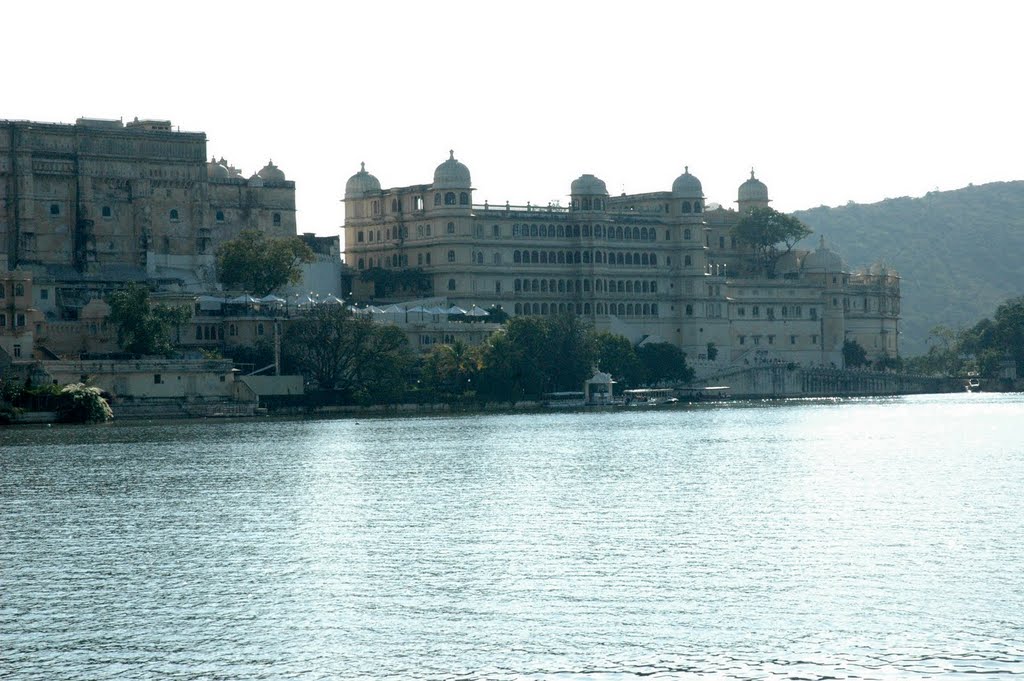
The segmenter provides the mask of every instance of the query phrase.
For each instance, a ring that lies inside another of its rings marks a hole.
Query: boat
[[[624,405],[637,407],[646,406],[658,406],[674,404],[679,402],[674,390],[670,388],[645,388],[641,389],[633,389],[623,391],[623,401]]]
[[[968,392],[981,392],[981,386],[980,379],[976,378],[969,378],[965,385],[965,390]]]

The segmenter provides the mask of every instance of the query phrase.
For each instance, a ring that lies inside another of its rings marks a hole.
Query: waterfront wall
[[[801,397],[918,394],[929,393],[958,392],[963,390],[962,380],[859,370],[847,370],[827,368],[805,368],[790,364],[780,363],[762,366],[735,369],[718,374],[706,380],[728,387],[728,394],[734,397]]]

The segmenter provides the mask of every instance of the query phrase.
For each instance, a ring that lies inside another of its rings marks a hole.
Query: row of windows
[[[630,240],[653,241],[657,238],[656,228],[611,226],[605,227],[599,224],[593,226],[593,231],[588,224],[581,225],[541,224],[513,224],[512,237],[567,238],[589,238],[592,234],[596,238],[606,238],[610,240]]]
[[[195,340],[224,340],[224,328],[217,325],[200,324],[196,325]],[[230,324],[228,327],[228,337],[237,337],[239,330],[237,324]],[[263,336],[266,332],[266,328],[263,322],[259,322],[256,326],[256,336]]]
[[[776,335],[769,334],[764,336],[760,335],[751,335],[749,339],[753,345],[760,345],[762,338],[766,339],[768,345],[775,345]],[[788,335],[789,345],[797,345],[799,337],[798,335]],[[749,337],[741,334],[738,338],[739,345],[746,345]],[[814,334],[810,336],[811,345],[818,345],[819,336]]]
[[[798,305],[796,306],[781,306],[780,310],[782,319],[788,318],[803,319],[803,307]],[[775,307],[768,306],[764,308],[764,316],[768,319],[775,319]],[[750,307],[750,316],[756,318],[760,317],[762,311],[761,306],[755,305]],[[809,320],[817,320],[818,316],[818,309],[813,307],[808,309]],[[747,317],[747,310],[746,306],[739,306],[736,310],[738,317]]]
[[[24,313],[16,313],[14,316],[14,327],[24,327],[26,324],[26,318]],[[8,323],[8,318],[6,313],[0,313],[0,327],[7,327]]]
[[[599,293],[648,293],[655,294],[659,291],[657,281],[641,280],[613,280],[595,279],[592,285],[590,280],[520,279],[514,279],[514,292],[529,292],[588,293],[592,290]]]
[[[590,302],[582,303],[545,303],[515,303],[513,310],[516,315],[546,315],[567,313],[571,314],[584,315],[596,314],[601,315],[607,314],[625,317],[648,316],[658,316],[658,303],[608,303],[597,303],[592,306]]]
[[[15,282],[12,286],[13,292],[13,296],[18,297],[25,295],[25,285],[21,282]],[[6,285],[0,282],[0,299],[5,298],[6,296]]]
[[[588,264],[592,262],[598,264],[624,265],[635,266],[658,266],[657,254],[633,252],[619,253],[596,251],[592,252],[588,251],[523,251],[515,250],[513,254],[513,262],[525,264]]]

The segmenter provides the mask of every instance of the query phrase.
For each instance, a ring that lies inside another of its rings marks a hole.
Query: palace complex
[[[364,167],[346,181],[344,241],[347,264],[357,270],[352,289],[357,299],[380,300],[382,273],[413,270],[423,277],[418,286],[465,308],[500,306],[511,315],[579,314],[598,328],[623,335],[635,342],[669,342],[680,346],[692,361],[722,365],[782,361],[810,365],[841,366],[844,341],[856,340],[873,360],[898,355],[899,275],[880,266],[854,273],[821,237],[815,250],[791,250],[778,260],[771,276],[754,265],[751,251],[738,243],[730,230],[750,209],[769,206],[768,188],[752,174],[739,188],[735,210],[706,202],[701,182],[687,169],[672,182],[670,190],[612,197],[601,179],[586,173],[571,183],[569,207],[474,204],[470,170],[452,155],[435,169],[432,183],[385,189]]]

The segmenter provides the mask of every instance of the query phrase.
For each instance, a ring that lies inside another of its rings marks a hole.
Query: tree
[[[623,336],[604,332],[593,334],[593,342],[599,370],[609,373],[619,384],[619,390],[639,386],[644,380],[644,369],[631,342]]]
[[[740,243],[752,249],[757,262],[769,276],[774,276],[774,265],[781,255],[790,251],[796,243],[812,233],[811,229],[797,218],[779,212],[767,207],[753,209],[733,226],[732,233]],[[779,245],[785,245],[785,249],[780,251]]]
[[[461,396],[473,390],[478,384],[477,378],[480,370],[480,349],[466,345],[461,339],[451,344],[434,345],[424,354],[420,374],[424,387],[440,396]]]
[[[845,339],[842,349],[843,360],[845,368],[856,368],[868,364],[867,353],[857,340]]]
[[[393,325],[376,325],[367,318],[353,316],[347,308],[334,305],[319,305],[314,307],[303,317],[293,322],[285,333],[283,350],[288,361],[292,362],[308,377],[317,381],[320,389],[343,392],[350,398],[369,403],[393,400],[404,391],[407,372],[411,364],[411,357],[405,333]]]
[[[188,321],[190,317],[189,309],[182,307],[173,307],[162,304],[150,305],[148,288],[131,282],[123,289],[112,294],[108,300],[111,307],[109,320],[117,329],[118,345],[126,352],[143,355],[160,355],[167,356],[173,352],[171,333],[173,328]]]
[[[662,383],[689,382],[694,378],[694,371],[687,365],[685,353],[675,345],[668,343],[649,343],[639,347],[637,351],[638,358],[644,370],[644,380],[649,385],[657,385]]]
[[[301,265],[312,262],[314,254],[307,244],[297,237],[269,238],[257,230],[245,230],[236,238],[223,243],[217,250],[216,257],[218,280],[227,287],[238,288],[260,295],[265,295],[287,284],[295,284],[301,281],[302,272]]]

